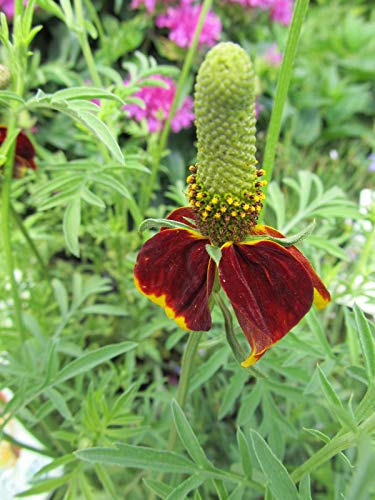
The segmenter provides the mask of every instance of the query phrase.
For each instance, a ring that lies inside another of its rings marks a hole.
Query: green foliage
[[[0,90],[1,123],[9,128],[0,150],[0,387],[11,391],[7,401],[1,402],[1,439],[18,448],[31,449],[50,461],[36,471],[20,497],[48,493],[66,499],[277,499],[329,500],[338,498],[370,500],[375,497],[375,331],[374,320],[375,238],[374,172],[369,171],[369,155],[375,149],[371,120],[374,109],[370,83],[374,76],[374,19],[368,2],[311,2],[299,38],[295,24],[292,29],[271,22],[262,10],[245,10],[238,3],[219,2],[213,5],[223,24],[223,39],[239,42],[252,55],[258,76],[257,160],[262,164],[271,110],[284,108],[279,96],[275,104],[276,86],[281,69],[266,62],[265,51],[275,42],[283,53],[289,33],[299,49],[284,67],[285,102],[279,142],[271,130],[276,156],[263,222],[286,234],[288,244],[298,244],[333,295],[329,307],[323,311],[311,310],[255,367],[245,371],[238,363],[249,348],[224,296],[212,305],[213,326],[211,331],[188,336],[134,288],[133,267],[142,242],[151,230],[162,227],[192,228],[186,224],[166,221],[167,212],[187,203],[185,194],[186,165],[196,161],[194,129],[168,135],[169,123],[163,131],[150,133],[146,123],[129,118],[122,106],[137,105],[142,109],[147,105],[137,94],[144,86],[166,87],[154,74],[180,80],[176,105],[180,105],[191,90],[205,47],[187,53],[156,27],[154,15],[118,0],[113,4],[97,1],[15,1],[16,14],[13,20],[1,13],[0,62],[8,67],[13,78],[8,88]],[[37,171],[29,170],[23,179],[12,179],[15,139],[22,128],[36,148]],[[37,445],[26,443],[11,434],[11,424],[16,418],[35,437]],[[221,251],[207,245],[207,251],[217,264]],[[231,330],[232,356],[225,331]],[[286,96],[285,81],[291,81]]]

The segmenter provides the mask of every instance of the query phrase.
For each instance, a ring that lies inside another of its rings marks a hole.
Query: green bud
[[[237,241],[242,239],[256,223],[264,196],[260,189],[264,182],[258,179],[265,172],[256,168],[255,125],[254,70],[249,56],[240,46],[230,42],[217,44],[207,55],[199,70],[195,90],[195,109],[198,145],[197,164],[189,169],[192,173],[187,180],[189,184],[188,193],[190,203],[194,207],[200,221],[200,229],[216,244],[221,244],[227,241]]]

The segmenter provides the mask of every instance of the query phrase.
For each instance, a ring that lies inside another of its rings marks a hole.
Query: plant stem
[[[10,202],[10,211],[13,218],[19,229],[26,240],[35,256],[39,263],[43,273],[46,279],[49,279],[49,273],[48,268],[45,264],[41,256],[39,251],[36,246],[23,223],[22,219],[16,211]]]
[[[359,432],[348,432],[344,434],[339,433],[334,437],[327,444],[300,466],[291,473],[291,477],[294,482],[298,482],[306,474],[311,472],[334,456],[346,449],[353,447],[356,443],[361,433],[367,434],[369,437],[375,430],[375,414],[373,414],[359,426]]]
[[[85,25],[85,21],[82,2],[81,0],[74,0],[75,11],[79,29],[78,35],[83,54],[91,77],[94,85],[98,87],[102,87],[102,82],[96,67],[95,63],[87,37],[87,33]]]
[[[157,148],[153,158],[150,181],[145,186],[140,203],[141,210],[144,214],[148,207],[156,179],[160,164],[161,158],[166,146],[170,130],[172,120],[182,94],[183,88],[191,67],[198,47],[199,37],[203,27],[205,19],[213,1],[211,0],[204,0],[203,3],[202,8],[195,31],[192,43],[189,49],[184,62],[178,82],[175,95],[171,106],[169,114],[161,134],[159,142],[159,147]]]
[[[275,160],[276,150],[280,132],[282,119],[282,115],[291,79],[294,60],[296,55],[298,42],[299,40],[304,19],[308,8],[309,0],[297,0],[295,5],[293,17],[289,32],[284,55],[277,86],[274,104],[272,112],[267,136],[267,140],[264,155],[263,166],[266,172],[264,179],[269,182],[272,178],[272,174]],[[262,189],[265,195],[267,190],[266,186]],[[263,205],[265,206],[266,199]]]
[[[182,359],[180,376],[176,398],[176,400],[181,408],[183,409],[185,405],[189,387],[189,383],[193,365],[194,358],[196,354],[198,346],[202,336],[202,332],[189,332],[188,340]],[[170,431],[168,442],[168,450],[173,450],[177,436],[177,429],[173,426]]]

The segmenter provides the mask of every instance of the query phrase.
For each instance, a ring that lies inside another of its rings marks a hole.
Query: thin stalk
[[[247,356],[241,345],[239,343],[234,333],[232,316],[222,297],[221,297],[219,293],[215,293],[215,300],[220,309],[222,313],[224,318],[224,322],[226,337],[228,342],[237,361],[241,364],[241,362],[245,360]]]
[[[1,196],[2,200],[1,206],[2,210],[2,221],[1,228],[3,243],[5,258],[5,265],[8,278],[10,282],[12,295],[14,306],[14,311],[15,325],[19,333],[21,342],[25,340],[26,336],[22,319],[22,307],[17,283],[15,277],[15,267],[11,242],[10,225],[10,208],[11,186],[13,174],[14,163],[15,143],[14,143],[9,152],[7,160],[4,166],[4,176]],[[11,134],[15,128],[16,122],[15,116],[11,116],[8,125],[8,133]]]
[[[370,417],[359,426],[358,432],[355,433],[351,431],[344,434],[339,433],[335,436],[324,446],[304,463],[291,473],[291,477],[294,482],[300,481],[303,476],[313,471],[321,465],[329,460],[334,456],[343,451],[354,446],[357,442],[362,432],[363,433],[369,436],[375,431],[375,414]]]
[[[272,179],[274,165],[277,145],[280,133],[282,120],[282,115],[287,96],[292,74],[293,66],[303,23],[308,8],[309,0],[297,0],[295,5],[293,17],[289,32],[284,55],[277,86],[274,104],[271,116],[264,155],[263,167],[266,171],[265,178],[268,182]],[[267,189],[265,186],[262,191],[266,194]]]
[[[50,457],[53,457],[49,451],[38,448],[22,442],[16,439],[7,433],[3,431],[2,434],[2,439],[10,443],[16,447],[23,449],[25,449],[38,454]]]
[[[38,261],[44,275],[46,279],[49,279],[49,271],[42,258],[39,251],[36,246],[34,242],[23,223],[22,219],[16,211],[10,202],[10,211],[13,218],[19,229],[26,240],[35,256]]]
[[[184,408],[189,388],[189,384],[195,356],[202,336],[202,332],[189,332],[188,340],[182,359],[181,369],[178,387],[177,391],[176,400],[181,408]],[[177,432],[175,426],[172,426],[169,436],[168,443],[168,450],[173,450],[177,436]]]
[[[160,164],[161,159],[166,146],[170,130],[172,120],[183,91],[184,85],[190,70],[198,47],[199,37],[203,27],[206,16],[212,4],[212,0],[204,0],[203,3],[201,12],[195,31],[192,43],[189,49],[184,62],[178,82],[175,95],[171,107],[168,117],[166,121],[160,137],[159,146],[155,152],[152,164],[151,175],[148,183],[145,184],[141,199],[140,206],[143,213],[147,210],[155,183]]]
[[[82,0],[74,0],[75,11],[76,17],[78,23],[79,31],[78,35],[83,53],[90,75],[95,86],[102,87],[102,82],[96,67],[95,63],[88,40],[87,33],[85,25],[85,19],[83,9]]]

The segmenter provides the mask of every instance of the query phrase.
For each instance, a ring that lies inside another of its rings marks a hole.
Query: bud
[[[3,90],[7,88],[11,82],[11,74],[9,68],[1,64],[0,65],[0,89]]]
[[[198,146],[197,163],[192,174],[187,178],[189,200],[197,215],[200,228],[203,234],[209,237],[214,244],[220,245],[228,241],[242,241],[256,223],[264,196],[260,188],[264,185],[264,181],[259,181],[259,176],[264,175],[264,171],[256,169],[255,122],[254,73],[253,66],[246,52],[239,46],[230,42],[219,44],[208,53],[199,70],[195,90],[195,109]]]

